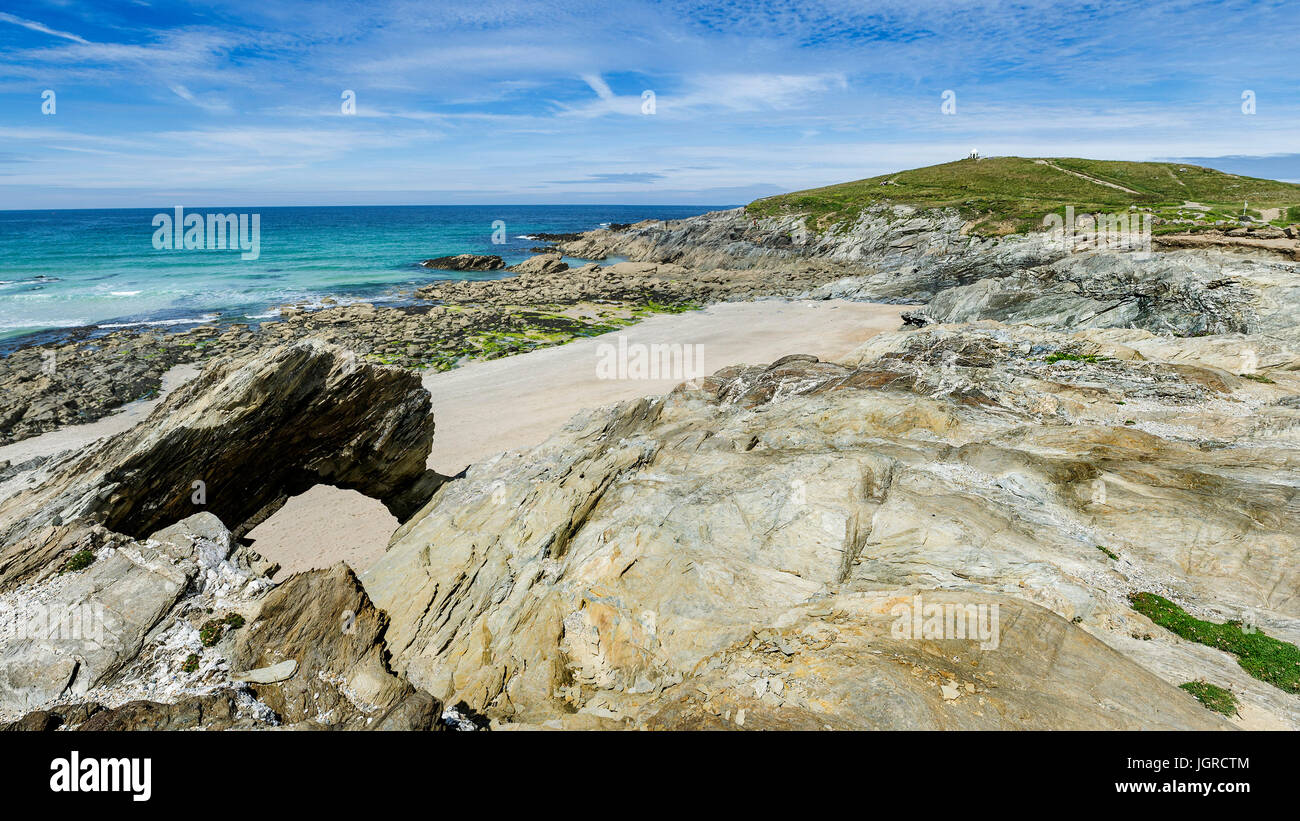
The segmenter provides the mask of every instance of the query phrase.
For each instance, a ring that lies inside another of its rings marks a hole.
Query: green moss
[[[1229,716],[1235,715],[1238,710],[1238,700],[1235,695],[1228,690],[1203,681],[1191,681],[1178,686],[1190,693],[1210,710]]]
[[[1300,693],[1300,650],[1297,646],[1268,636],[1254,627],[1244,628],[1240,622],[1231,621],[1221,624],[1197,619],[1172,602],[1153,593],[1142,592],[1130,595],[1132,606],[1155,623],[1188,640],[1207,645],[1236,655],[1242,668],[1255,677],[1290,693]]]
[[[656,313],[677,314],[700,309],[699,304],[691,301],[676,303],[666,303],[660,302],[647,295],[637,307],[642,311],[650,313]]]
[[[199,630],[199,636],[202,645],[206,647],[213,647],[221,638],[225,629],[225,625],[221,620],[211,619],[202,624]]]
[[[82,570],[88,567],[96,561],[96,555],[89,549],[76,552],[66,560],[59,570],[59,574],[70,572],[74,572]]]
[[[1107,548],[1101,545],[1095,545],[1096,549],[1100,551],[1106,555],[1109,559],[1114,560],[1118,560],[1119,556],[1115,553]]]
[[[181,667],[183,672],[190,673],[197,671],[199,664],[199,657],[197,653],[190,653],[186,658]]]
[[[223,620],[224,624],[233,630],[241,628],[245,623],[245,619],[241,614],[235,613],[229,613]]]
[[[1104,361],[1105,357],[1092,354],[1077,354],[1062,352],[1054,352],[1046,357],[1044,361],[1049,364],[1061,361],[1096,363]]]
[[[1257,373],[1243,373],[1239,375],[1243,378],[1265,384],[1275,384],[1274,380],[1271,379],[1265,375]]]

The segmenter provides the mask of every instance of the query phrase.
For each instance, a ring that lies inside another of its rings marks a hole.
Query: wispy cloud
[[[0,22],[10,23],[34,31],[88,45],[88,41],[77,35],[51,28],[39,22],[21,18],[8,13],[0,12]]]
[[[0,19],[0,138],[17,147],[0,155],[0,207],[39,206],[42,188],[104,192],[105,202],[182,187],[245,191],[251,202],[299,190],[307,202],[350,201],[361,192],[426,190],[430,197],[512,201],[516,192],[568,202],[592,197],[804,188],[949,159],[976,147],[986,154],[1081,155],[1130,159],[1294,156],[1300,100],[1295,97],[1293,64],[1300,19],[1281,0],[1118,0],[1061,11],[1053,0],[991,0],[978,4],[924,0],[629,0],[614,4],[585,0],[446,0],[435,7],[410,0],[371,0],[348,11],[301,0],[247,0],[223,7],[15,3]],[[1256,175],[1294,173],[1293,159],[1248,161]],[[57,115],[41,115],[41,89],[58,91]],[[1256,93],[1256,115],[1239,110],[1244,88]],[[940,94],[955,91],[956,114],[942,114]],[[354,115],[339,107],[343,89],[356,92]]]

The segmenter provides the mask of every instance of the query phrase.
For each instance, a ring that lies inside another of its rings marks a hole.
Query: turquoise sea
[[[430,270],[417,266],[425,258],[461,253],[498,254],[510,265],[526,259],[540,242],[529,238],[537,232],[558,233],[588,230],[605,224],[686,217],[729,206],[672,206],[586,205],[578,206],[379,206],[243,208],[219,207],[185,208],[185,214],[256,214],[259,218],[258,258],[245,260],[239,250],[160,250],[155,248],[155,215],[173,216],[173,208],[39,211],[0,211],[0,352],[85,329],[94,335],[129,326],[181,331],[208,322],[257,322],[275,319],[277,306],[301,302],[318,305],[323,298],[400,304],[416,287],[439,278],[498,278],[509,272],[467,273]]]

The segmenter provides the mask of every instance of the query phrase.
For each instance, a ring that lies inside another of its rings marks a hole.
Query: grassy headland
[[[924,208],[955,208],[972,223],[972,233],[995,235],[1040,230],[1046,213],[1063,214],[1066,206],[1073,206],[1077,213],[1119,213],[1135,208],[1152,212],[1157,224],[1194,226],[1235,223],[1244,211],[1254,219],[1280,226],[1300,221],[1300,184],[1240,176],[1189,164],[1054,158],[993,157],[976,160],[968,159],[755,200],[746,209],[758,216],[804,213],[809,215],[808,228],[820,231],[837,222],[855,219],[861,211],[879,203],[907,204]]]

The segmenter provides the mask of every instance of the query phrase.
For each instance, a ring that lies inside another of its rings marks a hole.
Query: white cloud
[[[0,22],[5,22],[20,26],[28,29],[83,44],[90,43],[78,35],[53,29],[39,22],[25,19],[0,11]]]

